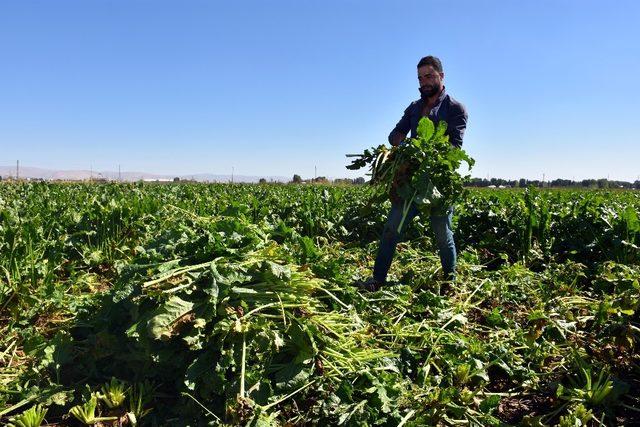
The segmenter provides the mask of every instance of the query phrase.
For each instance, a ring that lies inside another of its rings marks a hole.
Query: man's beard
[[[437,86],[424,86],[419,88],[419,91],[422,99],[426,99],[434,96],[439,93],[441,88]]]

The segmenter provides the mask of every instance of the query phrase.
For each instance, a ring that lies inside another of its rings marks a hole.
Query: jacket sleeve
[[[401,118],[389,135],[388,138],[389,143],[391,143],[393,136],[396,132],[405,135],[411,130],[410,113],[413,103],[405,109],[403,114]]]
[[[452,110],[452,113],[448,122],[447,133],[449,136],[450,143],[456,147],[461,148],[463,143],[463,139],[467,124],[468,116],[465,107],[461,104],[456,104]]]

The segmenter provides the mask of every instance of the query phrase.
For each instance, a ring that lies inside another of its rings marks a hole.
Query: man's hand
[[[407,134],[405,133],[404,135],[399,132],[393,132],[389,140],[391,144],[391,145],[396,146],[400,144],[404,139],[406,139]]]

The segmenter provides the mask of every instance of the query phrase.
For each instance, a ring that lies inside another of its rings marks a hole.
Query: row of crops
[[[390,274],[391,284],[378,292],[362,293],[353,283],[369,276],[388,205],[370,205],[367,187],[266,185],[14,184],[0,185],[0,424],[19,426],[62,425],[241,425],[264,426],[341,425],[350,426],[501,425],[635,425],[640,423],[640,385],[638,312],[640,301],[640,193],[631,191],[474,190],[456,206],[454,221],[459,254],[458,281],[446,293],[441,285],[440,264],[427,221],[417,217],[400,244]]]

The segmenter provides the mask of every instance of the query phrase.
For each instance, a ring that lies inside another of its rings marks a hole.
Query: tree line
[[[615,180],[611,180],[603,178],[599,179],[586,179],[577,181],[566,179],[556,179],[548,181],[536,180],[530,180],[523,178],[512,180],[497,178],[483,179],[485,178],[471,178],[466,185],[469,187],[494,187],[525,188],[530,186],[544,188],[578,188],[601,189],[613,188],[634,189],[640,189],[640,179],[633,182]],[[323,183],[346,184],[361,185],[366,183],[365,178],[361,177],[353,179],[347,178],[342,178],[330,180],[323,176],[309,179],[303,179],[300,175],[295,174],[290,182],[295,184],[306,183]]]
[[[471,187],[488,187],[492,186],[499,187],[526,187],[530,186],[539,187],[548,187],[559,188],[563,187],[572,188],[585,188],[600,189],[613,188],[636,189],[640,189],[640,179],[633,182],[615,180],[611,180],[603,178],[599,179],[586,179],[577,181],[566,179],[556,179],[548,181],[534,180],[528,180],[524,178],[516,180],[508,180],[500,178],[493,178],[489,179],[479,178],[472,178],[467,185]]]

